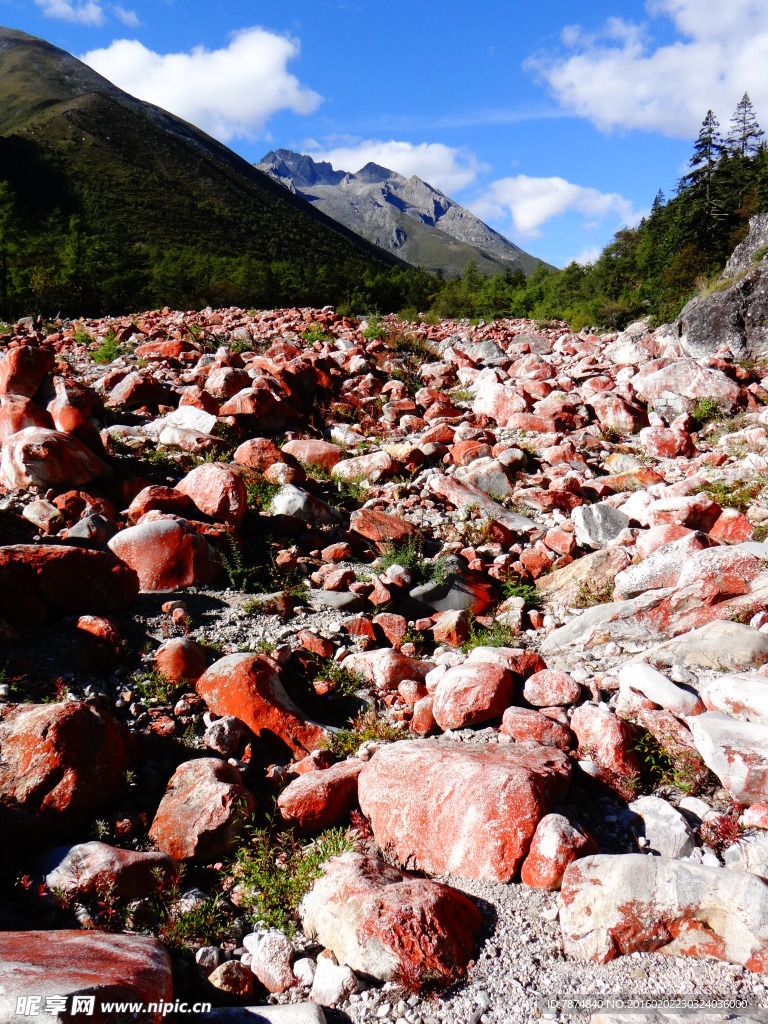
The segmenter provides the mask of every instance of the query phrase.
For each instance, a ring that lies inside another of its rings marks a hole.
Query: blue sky
[[[460,5],[421,0],[309,0],[244,2],[233,0],[0,0],[4,25],[36,34],[79,56],[124,89],[192,121],[253,162],[277,146],[307,152],[352,172],[371,159],[407,175],[417,174],[469,208],[528,251],[556,265],[596,255],[622,225],[634,223],[649,208],[658,189],[673,193],[706,110],[712,107],[725,130],[742,93],[749,91],[759,119],[768,127],[768,9],[765,0],[546,0],[492,0]]]

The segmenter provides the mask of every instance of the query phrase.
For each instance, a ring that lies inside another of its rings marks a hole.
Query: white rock
[[[358,986],[357,978],[348,966],[334,964],[329,958],[323,957],[318,961],[310,993],[310,999],[314,1002],[327,1006],[332,1006],[357,990]]]
[[[674,859],[688,856],[694,850],[695,842],[689,826],[684,817],[667,801],[655,796],[644,796],[628,804],[630,810],[642,819],[644,834],[646,841],[645,848],[662,856]]]
[[[696,747],[705,763],[738,803],[747,805],[768,800],[768,725],[738,720],[720,712],[707,712],[701,715],[687,719]]]
[[[293,972],[299,984],[306,987],[311,987],[316,971],[316,962],[306,956],[295,961],[293,965]]]
[[[634,690],[663,708],[681,717],[697,715],[705,710],[704,705],[697,695],[683,689],[672,682],[663,674],[644,662],[633,662],[622,667],[618,675],[620,687],[619,703],[628,698],[627,690]],[[765,686],[768,690],[768,680]]]
[[[740,673],[718,675],[706,681],[699,692],[708,709],[715,711],[721,711],[731,716],[745,721],[768,725],[768,678],[754,674]]]

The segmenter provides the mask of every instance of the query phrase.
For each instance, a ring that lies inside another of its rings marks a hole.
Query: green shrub
[[[407,732],[404,728],[391,725],[387,720],[377,716],[373,709],[360,712],[351,724],[351,728],[339,730],[326,741],[325,746],[334,756],[340,759],[345,758],[355,753],[365,743],[372,740],[376,740],[384,742],[393,742],[403,739],[407,736]]]
[[[99,346],[91,353],[93,360],[98,364],[107,364],[112,362],[124,353],[124,348],[117,343],[115,332],[110,328]]]
[[[247,844],[237,851],[234,873],[242,891],[242,905],[250,914],[255,924],[277,928],[291,935],[297,928],[296,911],[300,902],[313,883],[320,875],[325,861],[355,848],[355,841],[342,828],[330,829],[311,841],[299,840],[291,830],[278,831],[274,816],[264,828],[251,827],[247,832]]]

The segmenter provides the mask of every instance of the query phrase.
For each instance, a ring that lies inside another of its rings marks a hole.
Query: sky
[[[187,119],[255,163],[272,148],[288,148],[330,161],[337,170],[356,171],[371,159],[407,176],[418,174],[529,252],[556,266],[593,260],[621,227],[636,224],[649,209],[658,190],[673,194],[708,108],[715,111],[724,133],[743,93],[748,91],[759,120],[768,127],[768,4],[763,0],[499,0],[455,4],[424,0],[139,0],[0,0],[3,24],[44,38],[79,57],[121,88]]]

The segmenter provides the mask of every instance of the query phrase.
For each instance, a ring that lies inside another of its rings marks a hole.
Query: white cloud
[[[88,25],[101,25],[104,20],[104,14],[100,4],[97,0],[35,0],[36,5],[41,9],[44,16],[52,18],[56,18]]]
[[[598,246],[589,246],[573,259],[575,263],[584,266],[588,266],[594,264],[600,256],[602,251]]]
[[[302,85],[296,77],[287,71],[286,64],[299,55],[299,43],[291,38],[254,27],[236,33],[226,48],[210,51],[201,46],[189,52],[162,54],[152,51],[136,40],[116,40],[109,47],[88,52],[81,59],[121,88],[143,100],[151,102],[191,122],[219,139],[227,141],[236,136],[253,138],[276,111],[287,108],[299,114],[310,114],[322,100],[318,94]]]
[[[590,120],[601,130],[641,129],[686,138],[695,134],[708,108],[717,112],[724,127],[742,95],[747,90],[757,110],[768,117],[768,78],[764,71],[768,58],[768,7],[763,0],[648,0],[646,8],[651,18],[670,18],[679,37],[672,43],[654,47],[648,44],[645,28],[616,18],[607,21],[600,35],[587,35],[576,26],[567,26],[560,37],[568,53],[535,56],[526,63],[545,82],[565,110]]]
[[[572,211],[584,215],[590,227],[608,218],[618,227],[638,222],[642,213],[634,210],[631,201],[617,193],[603,193],[596,189],[575,184],[559,177],[537,178],[522,174],[493,181],[479,198],[468,204],[474,213],[485,220],[500,222],[510,217],[516,234],[531,238],[538,237],[544,224],[553,218]]]
[[[116,18],[124,24],[130,27],[138,27],[140,23],[138,15],[135,11],[126,9],[121,5],[117,4],[112,6],[112,10]]]
[[[346,138],[335,138],[327,141],[325,145],[313,140],[306,141],[303,151],[317,160],[329,161],[336,170],[356,172],[369,162],[374,162],[408,177],[415,175],[443,191],[450,196],[473,182],[481,172],[488,168],[472,153],[464,149],[453,148],[440,143],[412,143],[406,141]]]

